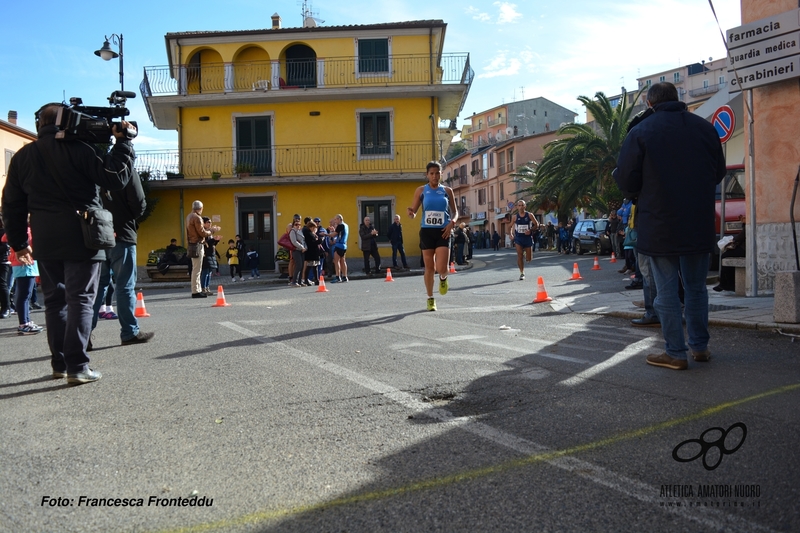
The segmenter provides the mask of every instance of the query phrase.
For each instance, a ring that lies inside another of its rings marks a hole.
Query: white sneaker
[[[519,280],[525,280],[525,276],[524,272],[520,274]]]

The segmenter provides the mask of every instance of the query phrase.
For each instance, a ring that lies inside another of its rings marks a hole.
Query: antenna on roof
[[[318,24],[323,24],[325,21],[314,16],[319,14],[313,11],[312,7],[310,2],[306,0],[302,0],[301,4],[302,6],[302,11],[301,15],[303,20],[303,27],[317,27]]]

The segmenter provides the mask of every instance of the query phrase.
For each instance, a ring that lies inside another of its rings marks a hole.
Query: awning
[[[483,220],[479,220],[471,221],[469,224],[469,226],[475,226],[482,225],[488,221],[484,219]]]
[[[508,213],[504,213],[502,214],[496,215],[495,220],[497,220],[504,219]]]

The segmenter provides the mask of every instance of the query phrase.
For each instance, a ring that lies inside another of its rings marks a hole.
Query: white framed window
[[[358,160],[365,159],[393,159],[393,108],[380,108],[376,109],[356,109],[356,133],[358,149]]]

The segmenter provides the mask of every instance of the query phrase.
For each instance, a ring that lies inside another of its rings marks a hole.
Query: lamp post
[[[108,61],[119,56],[119,73],[121,90],[124,91],[123,56],[123,38],[122,34],[112,34],[110,37],[106,36],[102,48],[94,52],[96,56],[100,56],[103,60]],[[114,52],[111,48],[110,43],[112,42],[119,46],[119,53]]]

